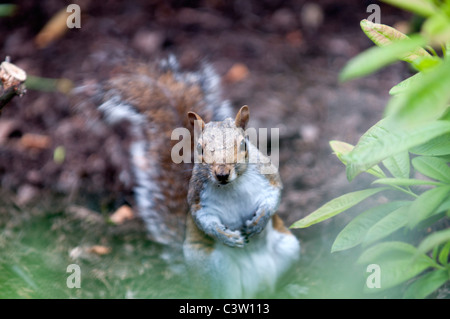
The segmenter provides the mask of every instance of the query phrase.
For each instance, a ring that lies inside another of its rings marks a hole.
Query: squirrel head
[[[249,143],[248,138],[245,133],[245,128],[249,119],[249,110],[248,106],[242,106],[234,119],[228,118],[222,121],[205,123],[199,115],[194,112],[189,112],[188,116],[191,124],[194,128],[194,145],[196,162],[204,165],[208,168],[211,179],[219,185],[224,185],[230,183],[244,173],[247,168],[248,156],[248,147]]]

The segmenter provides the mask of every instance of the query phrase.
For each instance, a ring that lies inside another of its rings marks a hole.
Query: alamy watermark
[[[72,273],[67,277],[66,282],[66,286],[70,289],[77,288],[81,288],[81,269],[79,265],[75,264],[71,264],[67,266],[66,271],[68,273]]]
[[[69,6],[68,4],[66,11],[68,13],[72,13],[67,17],[66,21],[66,24],[69,29],[77,28],[81,28],[81,9],[79,5],[77,4],[70,4]]]
[[[366,286],[370,289],[377,288],[381,288],[381,267],[377,264],[371,264],[367,266],[366,271],[367,272],[371,274],[367,276],[366,282]]]

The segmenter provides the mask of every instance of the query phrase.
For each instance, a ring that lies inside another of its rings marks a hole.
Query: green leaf
[[[410,172],[409,154],[408,151],[403,151],[398,153],[383,160],[383,164],[389,171],[394,177],[401,178],[409,178]]]
[[[370,189],[362,190],[349,193],[336,198],[328,202],[315,211],[298,221],[291,225],[291,228],[305,228],[322,221],[330,218],[354,206],[365,199],[373,195],[387,189],[385,188],[372,188]]]
[[[362,213],[356,217],[339,233],[334,242],[331,249],[332,252],[345,250],[357,246],[362,242],[368,231],[375,223],[388,214],[400,207],[412,203],[408,201],[394,201],[374,207]]]
[[[373,184],[381,184],[388,185],[393,186],[391,185],[400,186],[405,186],[426,185],[433,185],[438,186],[442,185],[442,183],[431,181],[416,179],[387,178],[382,178],[384,179],[378,179],[373,182]]]
[[[367,233],[363,240],[363,244],[370,244],[391,234],[402,227],[406,226],[408,220],[408,216],[410,205],[402,206],[381,219],[370,228]]]
[[[412,159],[412,163],[415,169],[426,176],[441,181],[445,183],[450,183],[450,168],[445,160],[435,157],[422,156]]]
[[[357,262],[360,264],[375,264],[379,265],[381,273],[381,290],[392,287],[412,278],[421,273],[422,271],[435,264],[433,260],[424,254],[417,255],[417,249],[412,245],[402,242],[398,242],[384,242],[373,246],[367,249],[360,257]]]
[[[411,206],[410,211],[408,223],[409,227],[412,228],[422,221],[430,217],[434,214],[436,210],[447,197],[450,192],[450,186],[440,186],[429,190],[423,193],[415,200]]]
[[[436,121],[421,125],[413,129],[400,129],[391,118],[385,118],[369,129],[360,139],[358,143],[350,153],[341,157],[347,162],[347,177],[350,181],[359,174],[363,172],[377,164],[381,161],[400,152],[407,150],[412,147],[422,144],[436,137],[450,132],[450,121]]]
[[[389,101],[386,110],[386,114],[394,116],[398,125],[405,127],[413,127],[416,125],[438,119],[448,110],[448,102],[450,98],[450,90],[447,89],[450,85],[450,60],[447,60],[438,67],[431,70],[423,74],[420,81],[416,81],[409,86],[402,94],[393,96]]]
[[[438,260],[442,265],[447,266],[449,261],[448,262],[450,251],[450,242],[447,242],[441,250],[438,257]]]
[[[390,89],[389,93],[390,95],[394,95],[405,92],[410,86],[417,82],[420,82],[423,75],[422,73],[418,73],[404,80],[396,85]]]
[[[365,19],[363,19],[360,23],[361,28],[367,37],[371,40],[378,46],[386,46],[392,44],[392,42],[405,39],[409,37],[396,29],[387,25],[375,23]]]
[[[422,26],[421,31],[425,36],[430,39],[430,44],[439,44],[447,42],[450,38],[450,28],[449,19],[447,15],[443,12],[439,12],[425,21]]]
[[[334,140],[329,142],[329,144],[332,149],[334,153],[343,164],[345,165],[347,164],[345,160],[344,161],[342,157],[347,154],[351,151],[353,150],[354,146],[348,143]],[[378,165],[376,165],[371,168],[369,168],[366,172],[376,177],[381,178],[386,177],[386,176],[382,170]]]
[[[381,47],[374,47],[367,50],[355,57],[344,67],[339,76],[340,81],[345,81],[366,75],[371,73],[398,60],[404,60],[411,62],[419,56],[421,47],[426,44],[425,39],[419,36],[415,36],[407,39],[396,41],[389,45]]]
[[[450,135],[449,133],[437,137],[421,145],[419,145],[410,149],[411,153],[419,155],[434,156],[439,156],[446,155],[450,154]]]
[[[418,248],[418,252],[423,253],[430,251],[433,247],[438,246],[443,243],[450,242],[450,229],[445,229],[447,230],[437,231],[429,235],[424,239],[422,241],[419,245]]]
[[[425,17],[428,17],[433,15],[438,12],[438,10],[433,4],[431,1],[417,0],[381,0],[384,2],[397,7]]]
[[[449,276],[447,270],[438,269],[427,273],[416,280],[409,286],[404,295],[404,299],[422,299],[426,297],[435,291],[441,286],[449,280]]]

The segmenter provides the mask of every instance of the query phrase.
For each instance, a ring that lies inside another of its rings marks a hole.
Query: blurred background
[[[3,11],[0,18],[0,60],[9,59],[28,73],[27,92],[23,97],[16,97],[4,109],[0,118],[0,247],[0,297],[26,298],[47,297],[166,297],[190,296],[190,292],[177,288],[175,277],[154,257],[158,248],[147,241],[142,223],[137,218],[111,223],[110,216],[125,203],[133,207],[133,202],[125,139],[123,135],[75,108],[70,88],[107,79],[112,68],[133,57],[151,63],[170,54],[176,55],[183,67],[193,68],[202,60],[210,61],[222,79],[223,97],[230,100],[236,111],[245,103],[251,107],[250,127],[280,128],[280,172],[285,187],[279,212],[288,225],[315,210],[326,201],[371,182],[361,177],[350,183],[346,180],[344,167],[333,155],[328,145],[329,140],[339,140],[354,144],[366,130],[380,119],[388,98],[388,89],[410,74],[406,65],[397,63],[365,78],[339,84],[338,73],[350,59],[372,45],[360,29],[359,22],[372,14],[366,10],[370,4],[379,4],[381,23],[396,27],[406,33],[413,27],[413,16],[376,1],[347,0],[343,1],[262,0],[136,1],[23,1],[19,0]],[[292,282],[279,296],[296,298],[345,296],[361,298],[361,286],[364,282],[364,270],[356,280],[348,252],[330,255],[330,246],[336,234],[348,220],[344,214],[328,222],[295,232],[302,242],[303,257]],[[71,263],[84,264],[88,278],[79,290],[66,288],[66,266]],[[60,16],[72,2],[81,8],[81,28],[66,28],[67,15]]]

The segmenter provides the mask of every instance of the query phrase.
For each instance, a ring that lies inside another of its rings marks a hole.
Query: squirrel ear
[[[201,130],[203,130],[205,126],[205,124],[201,117],[197,114],[194,112],[189,111],[188,114],[189,121],[192,126],[192,127],[196,128],[196,124],[199,125],[200,125]]]
[[[236,127],[240,127],[245,130],[245,128],[249,120],[249,108],[247,105],[243,105],[236,116],[235,123]]]

